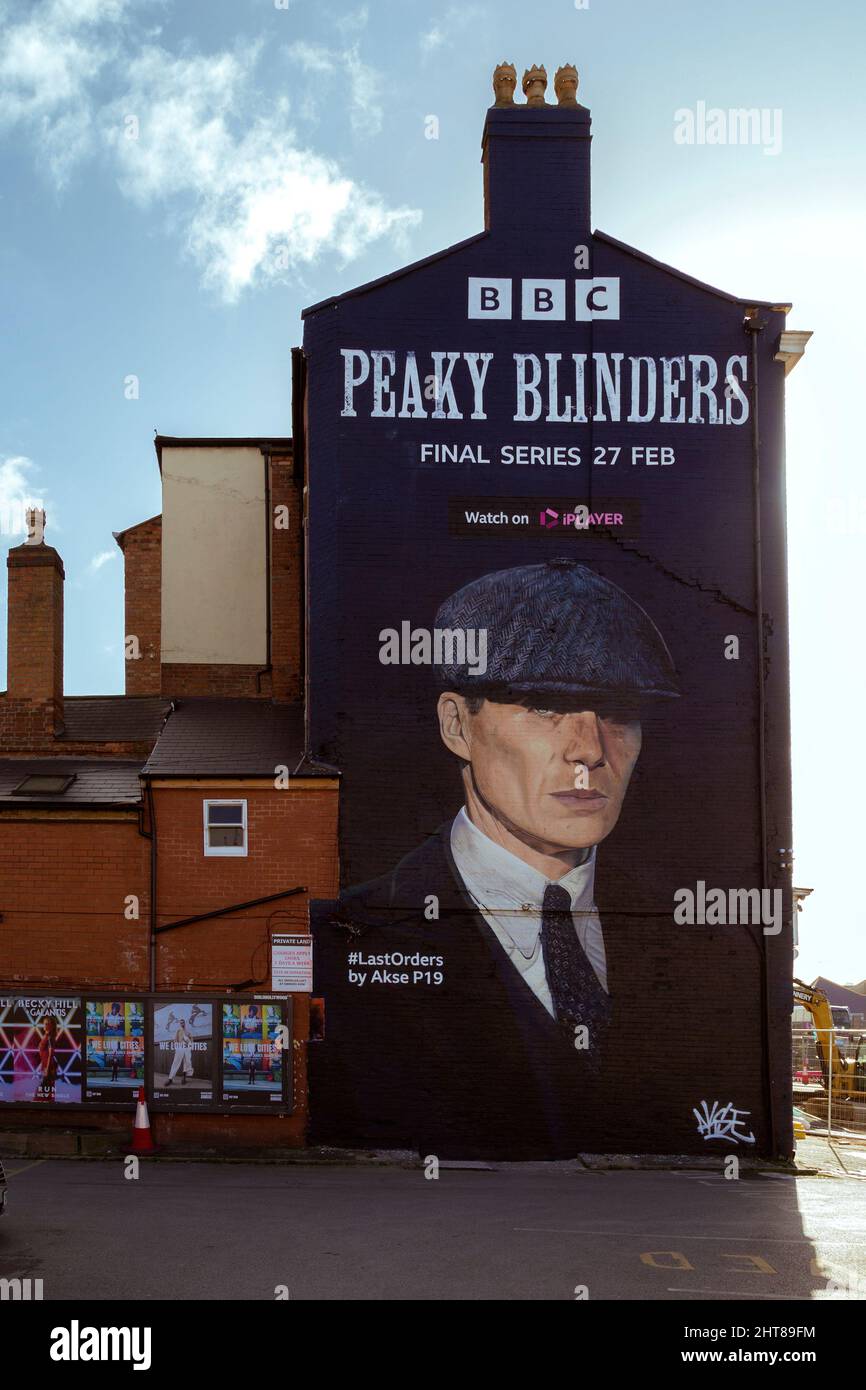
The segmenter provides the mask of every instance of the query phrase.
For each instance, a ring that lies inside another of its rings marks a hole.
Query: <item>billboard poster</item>
[[[162,1005],[152,1004],[152,1097],[154,1104],[173,1108],[203,1106],[213,1107],[215,1097],[215,1007],[212,1001],[183,998]]]
[[[85,1101],[132,1103],[145,1078],[144,1000],[105,1000],[87,999],[85,1006]]]
[[[68,1104],[81,1102],[81,1041],[82,1007],[80,998],[16,996],[0,996],[0,1103]]]
[[[417,1148],[440,1156],[552,1158],[590,1151],[708,1152],[725,1144],[766,1153],[786,1151],[791,909],[789,869],[776,848],[790,843],[782,364],[776,355],[787,306],[736,298],[590,229],[589,112],[580,106],[508,107],[490,109],[485,126],[485,231],[433,257],[305,312],[311,755],[341,769],[341,898],[311,905],[316,994],[326,1001],[328,1034],[309,1055],[313,1141]]]
[[[281,1104],[283,1100],[283,1056],[284,1022],[282,1005],[256,1002],[240,1002],[222,1004],[222,1101],[235,1106]]]

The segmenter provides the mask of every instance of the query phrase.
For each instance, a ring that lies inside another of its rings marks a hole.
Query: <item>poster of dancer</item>
[[[183,998],[160,1005],[152,1003],[152,1053],[153,1059],[152,1098],[155,1105],[167,1107],[211,1106],[214,1102],[215,1087],[214,1008],[214,1002]]]

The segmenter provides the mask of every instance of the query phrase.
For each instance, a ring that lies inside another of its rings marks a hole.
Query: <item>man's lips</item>
[[[551,794],[562,803],[575,808],[590,809],[600,809],[607,801],[607,796],[598,790],[590,788],[577,789],[573,788]]]

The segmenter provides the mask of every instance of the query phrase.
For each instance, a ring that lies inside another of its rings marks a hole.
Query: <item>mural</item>
[[[328,1033],[309,1055],[314,1140],[415,1148],[447,1157],[557,1157],[594,1149],[700,1150],[706,1142],[693,1117],[694,1095],[736,1095],[760,1150],[783,1148],[784,1096],[770,1106],[771,1083],[786,1077],[791,896],[766,844],[789,844],[781,366],[773,356],[784,313],[701,285],[589,228],[589,114],[584,107],[491,108],[485,127],[486,231],[424,262],[306,311],[305,332],[310,611],[309,667],[312,755],[341,769],[342,896],[311,905],[316,994],[325,1000]],[[724,915],[703,908],[714,893],[733,905]]]

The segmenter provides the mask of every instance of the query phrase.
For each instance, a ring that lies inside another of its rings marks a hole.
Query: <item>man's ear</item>
[[[470,742],[468,729],[469,717],[465,699],[457,693],[445,691],[440,695],[437,704],[437,713],[441,737],[446,747],[464,762],[471,762]]]

